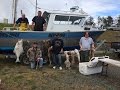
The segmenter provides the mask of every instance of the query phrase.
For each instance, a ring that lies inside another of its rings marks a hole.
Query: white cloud
[[[114,10],[118,8],[116,6],[111,4],[107,4],[100,2],[93,0],[95,1],[89,2],[84,5],[85,2],[82,3],[82,8],[88,12],[92,14],[94,14],[98,12],[105,12],[109,10]],[[87,1],[88,0],[86,0],[86,1]]]
[[[12,13],[11,15],[12,11],[11,8],[12,10],[12,5],[11,7],[9,6],[13,3],[10,2],[13,0],[9,0],[9,3],[8,0],[1,0],[0,3],[0,13],[1,11],[0,16],[0,20],[3,20],[3,18],[8,18],[6,19],[11,18],[12,18]]]
[[[98,14],[99,16],[99,14],[104,16],[104,13],[108,13],[108,16],[110,12],[114,12],[113,13],[117,11],[120,12],[119,7],[120,9],[120,0],[114,0],[116,1],[112,0],[38,0],[38,7],[43,8],[41,9],[56,10],[69,10],[70,7],[77,5],[85,11],[91,15],[96,17]],[[18,0],[17,16],[20,17],[20,10],[23,10],[23,13],[27,14],[26,15],[29,19],[30,22],[31,20],[35,14],[35,1],[37,0]],[[0,12],[1,12],[0,16],[0,20],[4,19],[2,18],[7,18],[11,21],[10,19],[12,18],[12,1],[14,0],[1,0],[0,7]]]

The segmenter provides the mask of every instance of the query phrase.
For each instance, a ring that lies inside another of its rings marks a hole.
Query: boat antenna
[[[21,9],[21,14],[22,16],[23,12]]]

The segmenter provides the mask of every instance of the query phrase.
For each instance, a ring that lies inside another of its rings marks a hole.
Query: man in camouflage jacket
[[[30,65],[31,69],[32,69],[36,67],[37,69],[38,65],[40,69],[43,65],[43,62],[42,53],[40,49],[39,47],[38,49],[38,44],[37,43],[33,43],[32,47],[28,49],[27,54],[28,59],[29,57]]]

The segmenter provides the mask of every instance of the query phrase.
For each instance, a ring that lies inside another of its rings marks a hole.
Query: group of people
[[[46,22],[44,18],[42,16],[42,12],[40,11],[38,11],[38,15],[34,17],[33,17],[32,21],[32,25],[31,29],[35,31],[44,31],[44,30],[46,27]],[[19,26],[19,30],[21,31],[25,31],[30,29],[29,22],[25,15],[26,14],[22,14],[22,17],[18,18],[18,19],[15,23],[13,27],[15,28],[18,24]]]
[[[53,69],[56,69],[58,66],[61,71],[62,69],[62,65],[61,54],[64,53],[63,49],[64,43],[62,39],[61,39],[59,34],[56,34],[54,39],[52,40],[51,41],[51,45],[49,49],[50,51],[51,49],[53,57],[52,59]],[[80,61],[83,62],[87,62],[91,59],[89,58],[90,56],[90,52],[91,50],[94,51],[94,43],[92,38],[90,36],[89,38],[89,33],[87,32],[85,32],[85,35],[81,38],[79,42],[80,50]],[[43,66],[43,62],[42,51],[41,51],[39,47],[38,49],[38,44],[36,42],[34,43],[33,43],[32,47],[28,49],[27,53],[27,57],[29,58],[30,63],[30,67],[33,69],[37,67],[42,68]]]
[[[53,58],[52,62],[54,70],[56,67],[59,67],[60,70],[62,70],[62,66],[61,55],[59,54],[63,53],[63,48],[64,44],[62,39],[61,39],[59,34],[56,34],[55,38],[51,41],[51,45],[49,49],[50,50],[52,51]],[[28,59],[29,57],[30,65],[32,69],[36,67],[42,68],[43,66],[43,61],[42,52],[40,48],[38,48],[38,43],[34,42],[31,48],[28,49],[27,54]]]
[[[53,68],[56,69],[56,67],[59,67],[60,70],[62,70],[62,65],[61,54],[64,53],[63,50],[64,43],[62,39],[61,39],[59,34],[56,34],[55,38],[51,41],[52,43],[51,42],[51,47],[48,49],[52,51],[53,58],[52,60]],[[80,50],[80,58],[81,62],[85,62],[89,61],[90,57],[89,59],[90,55],[90,51],[94,51],[94,43],[92,38],[90,36],[89,38],[89,33],[87,32],[85,32],[85,35],[81,38],[79,42]],[[38,45],[35,41],[35,44],[34,42],[32,46],[27,52],[27,56],[29,59],[31,68],[33,69],[34,68],[37,66],[40,68],[44,67],[43,66],[43,61],[42,52],[40,48],[38,48]],[[42,12],[40,11],[38,11],[38,15],[34,17],[33,16],[32,23],[32,30],[37,31],[44,31],[44,27],[46,27],[46,22],[44,18],[43,16],[42,18]],[[20,32],[21,31],[25,31],[31,28],[29,27],[29,23],[28,19],[25,17],[25,13],[24,15],[23,13],[21,18],[17,18],[19,19],[15,22],[14,26],[15,28],[18,23],[19,27]]]

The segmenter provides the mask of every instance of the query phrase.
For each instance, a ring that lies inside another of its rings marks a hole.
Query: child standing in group
[[[28,59],[29,58],[31,70],[32,69],[36,68],[34,67],[39,68],[37,67],[42,68],[43,66],[43,62],[42,53],[40,49],[39,47],[38,49],[38,45],[35,41],[35,43],[33,43],[32,47],[28,49],[27,54]]]

